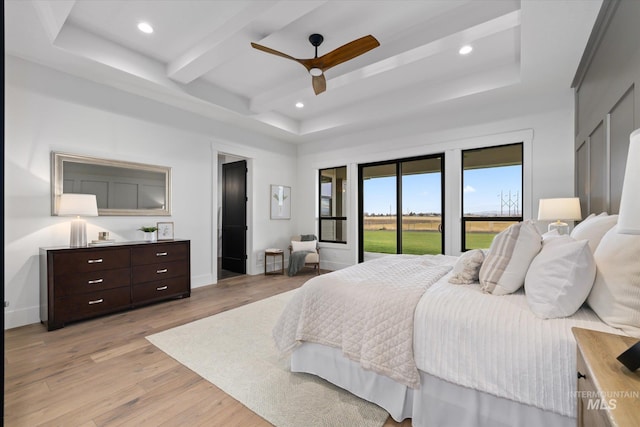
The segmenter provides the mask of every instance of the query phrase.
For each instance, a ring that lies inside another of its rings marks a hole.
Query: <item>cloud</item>
[[[467,193],[474,192],[477,191],[472,186],[468,185],[466,185],[463,191],[465,192],[463,193]]]

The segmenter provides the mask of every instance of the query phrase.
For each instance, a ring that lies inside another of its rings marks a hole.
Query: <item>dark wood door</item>
[[[222,256],[221,265],[222,269],[242,274],[246,274],[246,207],[247,203],[246,182],[247,168],[245,160],[237,162],[223,164],[222,179]]]

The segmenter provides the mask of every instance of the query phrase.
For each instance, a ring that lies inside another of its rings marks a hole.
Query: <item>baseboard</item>
[[[191,278],[191,288],[197,288],[199,287],[211,285],[217,283],[217,279],[216,279],[210,274],[203,274],[205,275],[193,276]]]
[[[40,309],[39,305],[34,307],[31,307],[14,310],[5,310],[5,330],[23,326],[40,322]]]

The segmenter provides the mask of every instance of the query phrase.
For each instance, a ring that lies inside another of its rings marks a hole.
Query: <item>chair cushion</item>
[[[305,263],[318,263],[319,261],[319,255],[316,253],[310,253],[306,255],[305,259]]]
[[[307,241],[301,242],[292,240],[291,242],[292,252],[306,251],[315,252],[316,252],[316,247],[317,243],[315,240],[311,241]]]

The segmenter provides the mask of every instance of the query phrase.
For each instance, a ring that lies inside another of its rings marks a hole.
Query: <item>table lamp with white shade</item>
[[[618,221],[617,225],[618,229],[618,233],[625,234],[640,235],[640,128],[630,134],[630,142],[625,172],[622,191]],[[623,352],[616,358],[631,371],[637,370],[640,366],[640,341]]]
[[[573,221],[582,219],[579,198],[559,198],[539,199],[538,220],[545,221],[554,221],[548,225],[548,231],[557,230],[559,234],[569,234],[569,225],[563,221]]]
[[[630,134],[630,142],[622,190],[618,222],[618,233],[627,234],[640,234],[640,128]]]
[[[98,216],[97,202],[95,194],[79,194],[65,193],[60,196],[60,200],[58,212],[58,216],[77,216],[71,221],[70,242],[70,247],[87,247],[86,224],[85,220],[80,216]]]

